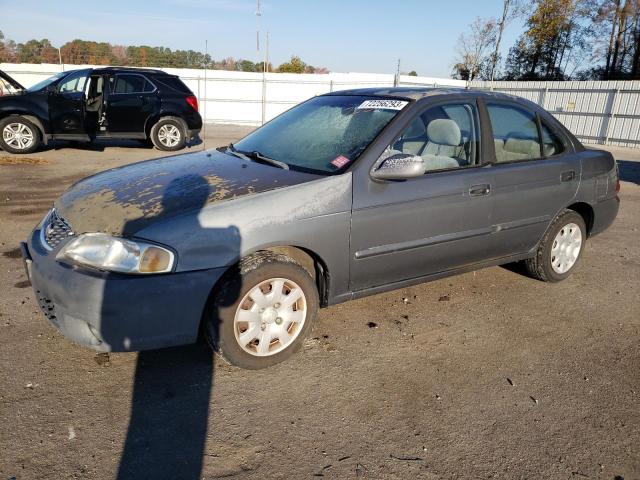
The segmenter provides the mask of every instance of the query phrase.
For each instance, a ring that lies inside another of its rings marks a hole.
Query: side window
[[[144,76],[136,74],[120,74],[110,78],[111,92],[115,94],[120,94],[139,93],[150,92],[154,90],[154,87]]]
[[[80,92],[84,92],[87,79],[88,75],[86,71],[82,72],[72,73],[62,80],[58,86],[58,93]]]
[[[533,113],[515,106],[492,104],[488,104],[487,107],[492,126],[494,138],[496,157],[497,162],[508,162],[541,158],[541,150],[536,118]]]
[[[543,148],[543,154],[545,157],[549,157],[560,154],[564,151],[564,146],[562,140],[550,129],[543,123],[541,123],[542,142]]]
[[[385,155],[403,153],[421,156],[424,160],[427,172],[448,169],[462,168],[478,164],[479,146],[479,127],[477,109],[474,104],[466,103],[457,103],[430,107],[414,120],[393,143],[389,146]]]

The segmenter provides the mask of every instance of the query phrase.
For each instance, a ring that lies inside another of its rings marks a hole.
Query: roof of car
[[[171,76],[173,75],[158,69],[130,67],[101,67],[92,69],[95,72],[102,73],[115,72],[122,73],[120,72],[131,73],[136,73],[159,74]]]
[[[522,100],[521,98],[502,93],[456,87],[379,87],[375,88],[364,88],[336,91],[326,94],[329,95],[351,95],[374,96],[400,98],[404,99],[417,100],[436,95],[463,95],[499,98],[517,99]]]

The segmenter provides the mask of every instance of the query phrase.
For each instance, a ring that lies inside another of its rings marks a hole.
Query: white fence
[[[586,143],[591,143],[640,148],[640,81],[536,82],[468,82],[441,78],[400,76],[400,86],[418,85],[425,86],[467,87],[497,91],[524,97],[542,106],[553,114],[579,138]],[[207,122],[260,125],[294,105],[316,95],[333,91],[366,87],[390,87],[394,85],[394,76],[389,74],[344,73],[318,74],[266,74],[224,71],[208,71],[206,78],[204,70],[184,69],[163,69],[170,73],[179,75],[197,96],[199,100],[201,113]],[[0,68],[27,87],[62,70],[62,66],[54,64],[0,64]],[[66,70],[88,67],[65,65]]]
[[[618,146],[640,148],[640,81],[569,81],[565,82],[471,82],[470,87],[506,93],[526,98],[540,105],[555,116],[584,143],[604,144]]]
[[[167,68],[163,71],[180,76],[198,98],[202,116],[209,122],[257,125],[274,117],[296,104],[316,95],[338,90],[369,87],[392,87],[394,83],[394,74],[342,73],[318,74],[286,74],[270,73],[266,74],[215,70],[207,71],[206,78],[204,70]],[[62,66],[54,64],[0,64],[0,69],[14,78],[24,86],[28,87],[62,70]],[[467,82],[450,79],[402,76],[400,80],[402,85],[417,84],[421,85],[465,87]],[[86,65],[78,66],[64,65],[65,70],[86,68]]]

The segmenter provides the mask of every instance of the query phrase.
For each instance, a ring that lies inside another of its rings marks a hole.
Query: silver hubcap
[[[572,268],[577,260],[581,250],[582,240],[582,233],[580,227],[574,223],[569,223],[562,228],[555,237],[551,251],[551,262],[553,270],[559,274],[563,274]]]
[[[22,123],[15,122],[17,123],[11,123],[5,126],[2,133],[4,142],[11,147],[20,150],[28,149],[33,144],[34,138],[33,132],[30,127]]]
[[[175,126],[170,124],[166,124],[161,126],[158,132],[158,138],[161,144],[167,147],[174,147],[179,143],[181,136],[179,129]]]
[[[274,278],[262,282],[254,287],[244,296],[237,309],[234,320],[234,326],[235,338],[243,350],[254,356],[270,356],[282,351],[292,344],[301,332],[307,315],[307,304],[304,292],[295,282],[282,278]]]

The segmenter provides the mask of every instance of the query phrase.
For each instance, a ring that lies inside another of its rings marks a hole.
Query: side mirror
[[[377,168],[371,172],[372,179],[381,180],[401,180],[423,176],[426,171],[426,167],[424,161],[421,156],[401,153],[393,155],[383,160]]]

